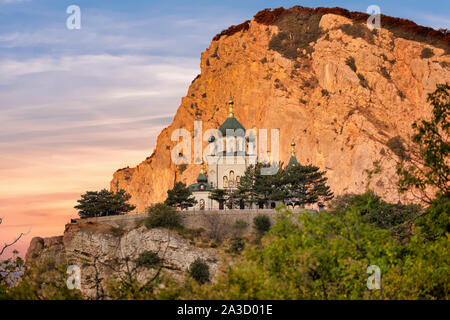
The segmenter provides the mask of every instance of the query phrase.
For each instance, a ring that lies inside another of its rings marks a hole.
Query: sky
[[[0,246],[13,240],[21,232],[27,233],[14,247],[23,255],[32,237],[62,235],[65,224],[77,216],[74,206],[84,191],[107,188],[115,170],[128,166],[133,167],[152,153],[158,133],[170,123],[191,82],[200,72],[200,55],[209,45],[214,35],[234,24],[242,23],[264,8],[291,7],[295,5],[341,7],[354,11],[365,11],[369,5],[378,5],[383,14],[410,19],[421,25],[437,28],[450,28],[450,6],[448,1],[284,1],[248,0],[206,1],[70,0],[0,0],[0,219]],[[72,4],[81,8],[81,29],[67,30],[66,21],[69,16],[66,10]]]

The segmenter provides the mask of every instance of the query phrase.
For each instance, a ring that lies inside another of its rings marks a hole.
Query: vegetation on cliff
[[[74,208],[78,210],[78,215],[82,218],[97,217],[117,215],[123,215],[135,209],[135,206],[131,205],[126,202],[132,197],[123,190],[120,190],[114,193],[104,189],[98,192],[96,191],[88,191],[82,195],[80,200],[77,200],[79,204]]]

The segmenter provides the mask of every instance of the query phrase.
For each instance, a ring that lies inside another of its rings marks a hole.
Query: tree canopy
[[[259,164],[249,166],[246,170],[245,174],[242,178],[236,194],[240,199],[252,206],[255,203],[265,202],[269,200],[277,201],[290,202],[300,205],[310,204],[320,202],[324,202],[332,199],[333,195],[326,183],[327,179],[324,172],[319,171],[319,168],[311,165],[304,166],[302,165],[291,166],[283,168],[281,163],[278,165],[279,169],[275,175],[261,175],[261,169],[268,166],[267,164],[257,163]]]
[[[436,198],[437,194],[448,196],[450,195],[450,163],[449,159],[450,151],[450,123],[449,119],[450,109],[450,86],[447,84],[439,84],[434,92],[429,95],[427,100],[433,108],[431,118],[432,119],[415,122],[412,126],[415,131],[413,138],[413,145],[408,149],[406,161],[400,161],[398,165],[399,185],[401,191],[405,191],[409,190],[423,201],[430,204]]]
[[[194,206],[197,202],[194,197],[191,197],[191,193],[184,183],[180,182],[177,182],[172,189],[167,191],[167,197],[164,203],[167,205],[178,208],[185,209]]]
[[[126,214],[135,209],[135,205],[131,205],[127,202],[132,196],[128,194],[122,189],[115,193],[104,189],[100,191],[88,191],[82,195],[80,200],[77,201],[79,204],[73,208],[78,209],[78,213],[81,218],[97,217]]]

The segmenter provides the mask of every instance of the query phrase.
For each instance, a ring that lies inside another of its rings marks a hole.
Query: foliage
[[[145,225],[148,229],[160,227],[165,228],[172,229],[181,227],[181,217],[179,213],[172,207],[168,205],[159,203],[149,207],[147,210],[149,216],[145,220]]]
[[[202,287],[194,286],[180,293],[182,299],[368,299],[448,299],[450,287],[448,280],[450,264],[449,240],[447,236],[443,236],[432,242],[425,240],[420,233],[413,236],[408,244],[400,244],[391,236],[390,232],[363,221],[363,217],[356,208],[350,207],[338,214],[304,212],[298,215],[295,222],[291,213],[285,210],[278,218],[271,230],[262,240],[263,246],[249,247],[244,251],[242,258],[235,263],[215,282]],[[377,265],[381,270],[381,290],[368,290],[366,284],[369,276],[366,272],[369,265]]]
[[[67,276],[65,272],[68,266],[56,266],[52,264],[34,265],[30,265],[25,269],[23,260],[17,255],[17,251],[13,257],[4,261],[0,261],[0,269],[3,270],[0,274],[0,300],[68,300],[81,299],[82,297],[79,290],[71,290],[67,288],[66,281]]]
[[[427,47],[423,49],[420,56],[422,59],[426,59],[430,58],[434,56],[434,54],[433,50]]]
[[[231,240],[231,251],[234,253],[240,253],[245,247],[245,239],[241,237],[233,237]]]
[[[158,255],[158,253],[153,251],[143,251],[138,257],[135,261],[138,266],[148,267],[149,268],[153,268],[157,267],[161,264],[162,260]]]
[[[346,59],[346,63],[356,74],[357,68],[355,63],[355,59],[351,56]]]
[[[435,240],[442,237],[445,237],[446,234],[450,234],[450,195],[439,195],[426,210],[424,214],[416,221],[416,225],[419,230],[424,237],[429,240]]]
[[[258,234],[261,236],[263,235],[270,230],[271,224],[270,218],[266,215],[257,215],[254,219],[253,221],[254,227]]]
[[[324,172],[320,172],[318,167],[310,165],[305,166],[301,165],[283,168],[283,164],[279,162],[277,173],[273,175],[262,175],[261,170],[270,166],[270,165],[262,163],[258,163],[255,165],[251,165],[247,168],[236,193],[237,198],[247,203],[252,207],[254,203],[263,203],[269,200],[276,201],[289,201],[294,202],[300,205],[315,203],[319,201],[328,201],[334,196],[326,184],[327,179]]]
[[[220,189],[212,189],[209,198],[223,204],[227,201],[228,197],[228,192],[227,194],[226,190]]]
[[[401,159],[403,160],[408,158],[407,155],[406,150],[402,139],[399,135],[389,139],[386,144],[389,149],[396,155]]]
[[[369,88],[369,86],[368,82],[365,78],[363,74],[359,73],[357,73],[357,75],[360,81],[361,86],[365,88]]]
[[[341,214],[347,210],[355,210],[361,215],[361,219],[363,222],[371,224],[381,229],[387,229],[391,231],[393,236],[399,240],[407,240],[411,235],[411,229],[414,219],[422,214],[422,208],[417,205],[392,204],[386,202],[369,190],[365,193],[360,195],[344,195],[335,199],[331,205],[332,207],[331,214]]]
[[[167,205],[183,209],[194,206],[197,202],[194,197],[191,197],[191,193],[184,183],[180,182],[177,182],[172,189],[167,191],[168,195],[164,203]]]
[[[301,165],[298,165],[284,169],[283,176],[282,184],[287,195],[287,199],[300,205],[309,204],[320,202],[325,202],[330,200],[333,198],[333,194],[330,190],[329,186],[326,184],[327,180],[325,176],[325,172],[321,172],[318,167],[310,165],[303,166]]]
[[[269,43],[269,49],[277,51],[285,57],[291,59],[295,59],[303,54],[303,49],[308,53],[313,53],[313,47],[309,44],[316,42],[324,33],[319,25],[321,17],[320,15],[312,15],[306,12],[300,12],[296,14],[285,14],[276,24],[281,32],[273,36]]]
[[[433,107],[431,119],[418,122],[414,122],[413,127],[415,134],[413,137],[414,146],[411,146],[409,153],[411,157],[407,163],[401,162],[398,163],[399,187],[402,192],[409,190],[413,192],[418,191],[420,199],[425,202],[430,203],[435,199],[438,194],[446,196],[450,193],[450,168],[449,164],[450,146],[450,124],[449,120],[450,106],[450,86],[447,84],[440,84],[435,91],[428,96],[428,101]]]
[[[96,191],[88,191],[77,201],[79,204],[73,208],[78,209],[78,213],[81,218],[98,217],[116,215],[123,215],[135,209],[136,207],[127,203],[131,196],[132,195],[126,194],[124,190],[120,190],[115,193],[104,189],[98,192]]]
[[[199,258],[197,258],[190,266],[188,272],[189,270],[189,275],[198,282],[198,283],[203,284],[210,281],[210,276],[209,267],[207,263],[203,259]]]
[[[355,23],[353,24],[345,24],[341,26],[341,30],[345,33],[355,38],[361,38],[365,40],[370,44],[374,44],[374,35],[373,31],[370,31],[366,26],[359,23]]]

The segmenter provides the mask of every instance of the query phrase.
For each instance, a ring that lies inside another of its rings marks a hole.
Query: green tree
[[[227,191],[222,189],[213,189],[210,194],[209,197],[209,198],[218,202],[222,205],[224,205],[227,201],[229,196],[228,195]]]
[[[115,193],[104,189],[98,192],[96,191],[88,191],[77,201],[79,204],[73,208],[78,209],[78,213],[81,218],[97,217],[126,214],[135,209],[135,206],[129,204],[128,201],[132,195],[126,194],[124,190],[120,190]]]
[[[325,202],[330,200],[333,198],[333,194],[330,190],[329,186],[326,184],[327,180],[324,172],[319,171],[319,168],[311,165],[303,166],[302,164],[297,166],[287,167],[283,173],[283,179],[284,177],[283,185],[287,193],[287,199],[293,202],[299,203],[300,205],[309,204],[320,202]]]
[[[362,221],[368,223],[372,224],[379,228],[390,230],[395,238],[401,240],[408,240],[412,235],[412,226],[416,217],[422,215],[423,209],[418,205],[411,204],[405,205],[400,203],[396,204],[392,204],[385,201],[375,194],[373,191],[370,190],[360,195],[349,194],[337,197],[331,204],[332,209],[331,214],[341,214],[347,210],[354,210],[360,213]]]
[[[436,197],[438,193],[447,196],[450,194],[450,169],[449,165],[450,143],[450,124],[449,120],[450,106],[450,86],[447,84],[438,84],[436,90],[428,96],[428,101],[433,107],[431,119],[418,122],[414,122],[412,126],[415,131],[413,138],[413,144],[408,151],[408,161],[402,161],[398,163],[399,185],[400,191],[404,192],[408,190],[411,191],[423,201],[430,204]]]
[[[260,215],[262,214],[258,215],[253,219],[254,228],[257,232],[259,236],[263,236],[264,234],[270,230],[271,224],[270,218],[266,215]]]
[[[145,221],[145,225],[148,229],[160,227],[172,229],[181,227],[181,218],[180,213],[176,211],[173,207],[166,204],[158,203],[147,208],[148,216]]]
[[[244,251],[241,259],[236,260],[214,283],[201,286],[191,285],[190,289],[180,292],[179,297],[185,299],[375,299],[449,299],[450,285],[448,279],[450,260],[448,238],[442,237],[433,242],[426,241],[420,233],[412,237],[408,244],[400,244],[392,236],[389,230],[381,229],[374,224],[364,222],[361,213],[355,208],[349,208],[336,214],[330,214],[326,212],[312,213],[305,212],[295,215],[286,210],[278,217],[276,222],[262,240],[262,246],[249,246]],[[368,277],[367,268],[372,265],[378,266],[381,271],[381,290],[368,290],[366,285]]]
[[[190,266],[188,272],[189,270],[189,275],[198,282],[198,283],[203,284],[210,281],[210,273],[208,264],[203,259],[199,258],[197,258]]]
[[[194,206],[197,202],[194,197],[191,197],[191,193],[184,183],[181,182],[177,182],[172,189],[167,191],[168,196],[165,201],[165,204],[171,206],[183,209]]]

